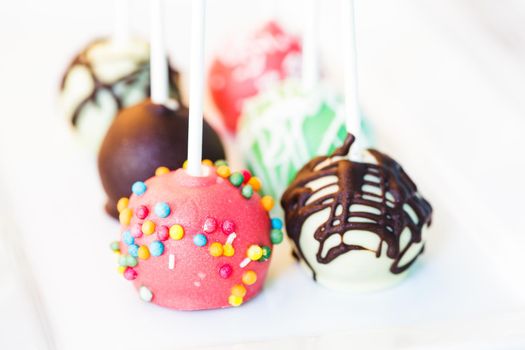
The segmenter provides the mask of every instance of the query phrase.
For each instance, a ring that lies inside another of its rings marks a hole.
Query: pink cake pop
[[[273,198],[259,196],[260,181],[245,171],[230,174],[229,168],[222,161],[217,167],[205,166],[201,177],[190,176],[185,169],[169,172],[164,168],[160,168],[156,176],[144,182],[137,182],[132,186],[133,194],[127,203],[121,203],[119,208],[122,227],[121,241],[111,244],[119,254],[119,270],[127,280],[132,280],[142,299],[162,306],[179,310],[198,310],[238,306],[254,297],[261,290],[268,270],[273,243],[279,243],[283,240],[282,223],[279,219],[270,219],[267,212],[273,207]]]
[[[230,45],[212,63],[209,73],[209,87],[211,95],[224,120],[225,125],[231,132],[235,132],[244,101],[287,77],[298,76],[300,68],[300,53],[301,49],[299,39],[285,32],[276,22],[271,21],[246,39]]]

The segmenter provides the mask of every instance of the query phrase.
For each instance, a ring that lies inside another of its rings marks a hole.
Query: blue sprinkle
[[[273,218],[272,217],[271,222],[272,229],[278,229],[278,230],[282,229],[283,225],[282,220],[278,218]]]
[[[135,244],[133,244],[128,247],[128,253],[132,256],[136,258],[138,257],[138,252],[139,246]]]
[[[207,243],[207,239],[205,235],[203,234],[197,234],[193,239],[194,244],[200,247],[202,247],[206,245]]]
[[[134,237],[132,236],[130,231],[128,230],[123,233],[123,235],[122,239],[125,244],[129,246],[130,245],[134,244]]]
[[[170,214],[171,210],[168,204],[164,202],[160,202],[156,204],[154,210],[156,215],[160,218],[165,218]]]
[[[132,186],[132,191],[135,195],[140,196],[146,192],[147,188],[147,187],[145,183],[141,181],[136,181]]]
[[[163,254],[164,250],[164,244],[161,242],[157,240],[154,241],[149,244],[149,249],[152,256],[159,256]]]

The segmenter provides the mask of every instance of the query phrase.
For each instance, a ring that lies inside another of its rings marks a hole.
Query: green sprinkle
[[[127,266],[131,267],[135,267],[137,264],[138,263],[136,258],[130,255],[129,254],[126,258],[126,262]]]
[[[269,259],[271,255],[271,248],[267,246],[264,246],[262,247],[263,253],[262,257],[258,260],[261,262],[265,261]]]
[[[215,167],[223,166],[227,166],[229,164],[226,161],[221,159],[222,160],[219,160],[215,161],[214,166],[215,164]]]
[[[118,241],[114,241],[110,243],[110,249],[115,252],[121,251],[120,250],[120,246]]]
[[[125,255],[121,255],[119,258],[119,265],[125,267],[127,267],[128,266],[127,261],[127,257]]]
[[[231,174],[229,179],[233,186],[238,187],[243,183],[244,179],[244,177],[242,173],[238,172],[233,172],[235,173]]]
[[[241,192],[242,192],[243,197],[249,199],[251,198],[253,194],[253,190],[252,186],[248,184],[243,187]]]
[[[278,229],[272,229],[270,235],[271,242],[274,244],[280,244],[283,240],[283,234],[282,230]]]

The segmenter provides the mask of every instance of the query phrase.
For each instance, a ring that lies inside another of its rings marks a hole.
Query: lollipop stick
[[[192,0],[192,14],[191,37],[190,60],[190,93],[189,116],[188,145],[188,161],[187,172],[193,176],[201,176],[202,172],[202,165],[201,167],[202,155],[203,109],[204,77],[204,62],[205,16],[205,0]]]
[[[302,46],[302,78],[303,88],[308,91],[312,89],[317,85],[319,76],[318,61],[318,7],[318,0],[307,0],[306,2],[307,12],[306,10],[307,15],[305,19]]]
[[[358,84],[358,76],[356,39],[354,4],[353,0],[343,0],[343,5],[342,12],[343,32],[344,44],[343,42],[344,60],[344,80],[345,88],[344,93],[345,103],[346,125],[347,131],[353,134],[356,138],[351,150],[351,157],[359,158],[362,153],[361,120],[361,114],[359,105]]]
[[[121,45],[129,40],[130,35],[129,30],[129,7],[128,0],[114,0],[115,12],[114,26],[113,33],[113,40],[117,45]]]
[[[161,0],[152,0],[151,3],[150,56],[151,95],[152,103],[165,105],[168,101],[169,96],[168,67],[167,58],[164,45],[164,39],[162,13],[162,5]]]

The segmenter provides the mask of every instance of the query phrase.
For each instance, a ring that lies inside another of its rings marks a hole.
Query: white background
[[[424,259],[409,280],[394,289],[368,295],[349,296],[330,292],[312,283],[292,261],[285,246],[278,247],[265,293],[240,309],[191,313],[173,312],[140,302],[129,284],[116,275],[114,258],[107,249],[108,242],[117,237],[117,225],[102,212],[104,197],[97,177],[95,158],[77,147],[67,125],[54,111],[60,75],[71,58],[90,39],[111,32],[112,6],[110,1],[3,0],[0,4],[0,216],[4,217],[0,226],[0,349],[174,348],[239,343],[251,348],[323,348],[354,344],[361,348],[432,349],[521,349],[525,347],[525,279],[523,253],[525,230],[523,226],[525,151],[525,4],[518,0],[357,0],[358,38],[362,106],[377,130],[378,147],[398,159],[435,206],[435,223]],[[208,57],[235,33],[248,31],[275,16],[297,33],[302,21],[301,0],[209,0]],[[340,87],[341,65],[338,0],[322,1],[321,28],[323,69],[328,82]],[[187,79],[190,0],[169,0],[166,9],[166,35],[171,57]],[[135,31],[148,35],[147,1],[132,0]]]

